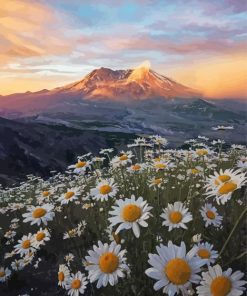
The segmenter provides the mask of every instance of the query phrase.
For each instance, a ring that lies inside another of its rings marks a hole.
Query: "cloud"
[[[70,38],[64,36],[64,24],[58,17],[52,8],[37,1],[23,0],[13,0],[11,1],[4,1],[4,4],[0,8],[0,39],[1,43],[0,52],[0,64],[8,63],[17,59],[35,57],[41,57],[51,55],[64,54],[71,51],[71,47]]]

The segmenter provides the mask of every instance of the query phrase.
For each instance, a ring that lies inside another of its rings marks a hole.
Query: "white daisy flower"
[[[151,138],[154,144],[161,146],[166,146],[168,142],[167,139],[158,135],[153,135],[155,136],[151,136]]]
[[[153,167],[156,171],[160,171],[165,169],[168,168],[168,164],[169,165],[166,161],[162,160],[157,160],[159,161],[154,161],[153,163]]]
[[[25,219],[24,218],[23,222],[30,222],[31,220],[31,225],[35,224],[40,225],[42,221],[46,226],[48,221],[52,221],[55,215],[56,214],[52,211],[54,208],[55,207],[51,204],[45,204],[37,207],[31,206],[28,208],[29,212],[22,215]]]
[[[155,178],[155,177],[149,180],[149,185],[150,189],[151,187],[160,188],[162,186],[163,180],[162,178]]]
[[[50,240],[50,234],[48,230],[46,229],[44,229],[40,228],[38,232],[37,230],[37,233],[33,235],[33,245],[35,248],[39,248],[41,245],[45,245],[45,241],[46,242]]]
[[[16,249],[16,253],[20,254],[20,256],[24,256],[30,253],[36,252],[33,244],[33,236],[30,232],[28,235],[24,235],[19,241],[18,239],[18,244],[13,247]]]
[[[14,260],[11,264],[11,268],[16,271],[18,271],[22,270],[25,266],[24,260],[22,259],[18,259],[20,260]]]
[[[245,174],[240,171],[242,170],[239,170],[227,169],[223,171],[222,168],[219,173],[214,171],[214,175],[209,176],[208,181],[205,187],[207,191],[205,194],[209,197],[214,196],[218,204],[225,204],[231,197],[233,192],[238,189],[242,187],[247,181]]]
[[[115,168],[123,166],[127,166],[125,165],[130,164],[132,163],[132,159],[134,155],[133,154],[131,151],[125,152],[122,151],[119,156],[114,157],[111,161],[112,167]]]
[[[142,172],[145,168],[146,167],[145,164],[135,163],[137,164],[131,165],[131,166],[127,168],[127,171],[130,173],[138,173]]]
[[[190,288],[192,284],[196,284],[200,282],[200,277],[198,274],[200,271],[200,267],[205,264],[205,260],[200,259],[196,256],[198,249],[197,247],[193,247],[186,255],[186,247],[183,241],[179,247],[175,245],[169,240],[168,247],[162,244],[156,248],[158,254],[149,254],[149,258],[148,262],[152,267],[145,271],[146,275],[158,281],[154,285],[154,290],[156,291],[163,288],[163,293],[167,293],[169,296],[173,296],[181,291],[183,295],[188,295],[188,288]]]
[[[187,172],[188,174],[194,176],[202,176],[203,174],[203,168],[199,166],[197,166],[195,167],[187,170]]]
[[[91,283],[97,281],[97,288],[106,287],[108,283],[112,286],[117,285],[119,277],[124,278],[126,272],[129,272],[129,268],[126,263],[126,258],[125,256],[126,250],[121,250],[121,246],[113,242],[109,246],[107,243],[103,244],[103,243],[99,241],[98,244],[93,246],[93,250],[88,251],[89,256],[85,257],[87,263],[85,269],[89,272],[88,277]]]
[[[84,274],[79,271],[75,274],[72,274],[68,280],[68,281],[66,284],[66,290],[68,290],[68,295],[73,296],[77,296],[84,293],[86,289],[88,282]]]
[[[160,215],[164,220],[161,224],[169,227],[168,231],[170,231],[174,229],[175,228],[180,228],[187,229],[187,227],[185,224],[193,220],[192,216],[190,212],[188,212],[189,209],[184,206],[182,202],[178,201],[173,204],[168,203],[168,207],[162,211],[164,211],[165,212]]]
[[[206,243],[200,243],[197,245],[198,249],[197,256],[201,258],[201,259],[205,259],[208,261],[205,263],[209,265],[214,263],[218,257],[218,252],[214,250],[213,249],[214,246],[213,245],[208,243],[209,242],[204,242]]]
[[[200,210],[200,212],[204,221],[205,221],[205,226],[208,227],[209,225],[213,225],[215,227],[220,227],[222,223],[223,218],[222,216],[218,214],[217,210],[212,204],[208,203],[206,203]]]
[[[130,199],[126,198],[127,199],[120,199],[116,201],[116,206],[112,206],[113,210],[108,213],[114,217],[107,218],[111,224],[110,226],[113,227],[118,224],[121,224],[117,228],[115,232],[117,234],[124,229],[132,229],[134,234],[138,238],[140,235],[140,230],[139,225],[143,227],[147,227],[148,225],[146,221],[150,216],[150,210],[152,209],[142,197],[138,197],[137,201],[133,194]]]
[[[66,192],[61,195],[58,199],[61,203],[61,205],[65,204],[69,204],[68,203],[78,199],[78,197],[80,194],[80,192],[78,188],[68,188]]]
[[[200,283],[201,285],[197,287],[197,292],[199,296],[238,296],[243,295],[243,291],[247,290],[243,287],[247,282],[243,280],[241,280],[245,274],[239,271],[232,272],[232,268],[228,268],[226,271],[222,271],[221,265],[216,265],[212,267],[209,266],[208,271],[202,273],[202,280]]]
[[[65,288],[68,280],[70,276],[70,272],[68,268],[65,264],[61,264],[60,266],[59,264],[58,279],[58,285],[64,288]]]
[[[11,273],[10,269],[2,267],[0,267],[0,282],[6,282],[9,277],[10,277]]]
[[[237,167],[245,170],[246,168],[247,170],[247,157],[241,157],[239,161],[237,163]]]
[[[82,160],[78,160],[78,162],[76,164],[72,165],[71,164],[68,168],[70,169],[75,169],[73,170],[74,172],[75,173],[79,174],[81,173],[85,173],[88,167],[89,169],[90,167],[90,162],[88,161]]]
[[[103,180],[96,186],[97,187],[90,190],[90,194],[92,195],[93,199],[103,201],[107,201],[110,196],[111,198],[115,197],[118,191],[118,188],[115,183],[114,185],[114,181],[112,178],[107,180]]]
[[[201,149],[196,149],[195,154],[195,156],[199,157],[203,157],[208,155],[212,153],[209,149],[205,148],[199,148]]]

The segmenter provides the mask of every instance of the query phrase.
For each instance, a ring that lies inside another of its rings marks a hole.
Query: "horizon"
[[[246,3],[230,0],[197,2],[192,0],[185,3],[177,0],[172,3],[165,1],[146,1],[136,0],[116,3],[112,0],[104,0],[99,4],[94,0],[89,3],[75,0],[68,2],[63,0],[58,3],[46,1],[22,0],[14,0],[4,4],[1,8],[2,47],[0,51],[0,77],[1,81],[0,92],[2,96],[17,93],[33,92],[45,89],[54,89],[79,80],[96,68],[104,67],[116,70],[134,68],[146,59],[151,61],[153,70],[182,84],[200,91],[204,94],[204,98],[213,99],[236,99],[243,100],[247,98],[246,78],[247,72],[245,20],[246,14]]]

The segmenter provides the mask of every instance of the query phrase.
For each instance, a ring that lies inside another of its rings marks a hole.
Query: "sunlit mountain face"
[[[24,115],[34,115],[46,111],[61,111],[67,113],[71,111],[69,106],[72,104],[98,100],[121,102],[129,103],[144,100],[151,100],[159,98],[167,100],[174,98],[197,98],[201,95],[199,92],[183,85],[150,69],[150,63],[145,62],[135,69],[121,70],[112,70],[108,68],[100,68],[92,71],[81,80],[49,91],[43,90],[33,93],[29,92],[22,94],[15,94],[0,98],[0,110],[1,114],[17,114],[24,113]]]

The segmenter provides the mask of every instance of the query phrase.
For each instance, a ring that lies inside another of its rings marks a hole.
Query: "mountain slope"
[[[176,97],[187,98],[199,97],[199,92],[182,85],[152,70],[146,65],[141,65],[140,67],[130,70],[116,70],[116,71],[106,68],[102,68],[95,70],[90,73],[82,80],[57,89],[54,92],[65,92],[63,91],[75,92],[80,91],[83,95],[83,97],[91,99],[100,99],[123,100],[136,100],[150,99],[159,97],[166,98],[172,98]]]
[[[81,80],[71,84],[51,90],[50,91],[45,89],[34,93],[28,92],[21,94],[14,94],[0,97],[0,116],[10,118],[15,118],[40,114],[44,112],[77,112],[83,108],[82,105],[91,101],[95,101],[102,100],[120,102],[129,102],[159,98],[165,99],[178,98],[196,98],[200,95],[198,92],[157,73],[145,65],[132,70],[113,70],[105,68],[100,68],[92,71]]]
[[[55,170],[60,171],[65,170],[67,166],[75,161],[77,156],[90,152],[97,153],[100,148],[115,147],[121,149],[127,142],[135,136],[133,134],[129,134],[105,132],[90,131],[59,125],[50,125],[33,122],[22,122],[0,118],[0,138],[5,140],[0,142],[0,182],[3,186],[15,182],[25,179],[26,174],[33,174],[45,177],[49,176],[51,170]]]

